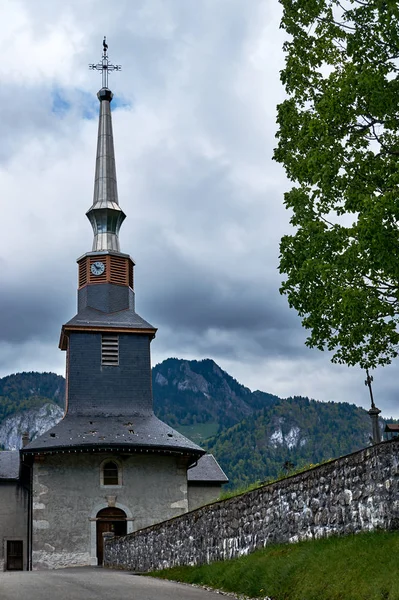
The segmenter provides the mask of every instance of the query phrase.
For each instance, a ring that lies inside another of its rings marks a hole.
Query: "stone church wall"
[[[202,564],[231,558],[246,554],[272,543],[293,542],[337,534],[346,534],[379,528],[388,529],[399,529],[399,438],[395,439],[330,462],[313,469],[233,498],[208,505],[171,520],[153,526],[129,535],[108,541],[105,548],[105,566],[126,569],[143,572],[180,565]]]
[[[97,565],[96,515],[101,509],[113,506],[123,509],[127,516],[127,532],[133,531],[181,514],[188,510],[186,474],[186,465],[180,465],[175,457],[147,455],[72,453],[43,455],[33,465],[33,544],[32,561],[33,569],[56,568],[70,566]],[[101,463],[107,458],[118,461],[122,467],[122,486],[101,486],[100,471]]]

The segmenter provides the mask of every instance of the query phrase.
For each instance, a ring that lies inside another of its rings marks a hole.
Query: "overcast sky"
[[[1,0],[2,43],[0,112],[0,222],[0,376],[24,370],[54,371],[64,375],[65,355],[58,348],[60,327],[76,313],[77,258],[91,249],[92,231],[85,214],[92,202],[98,113],[97,91],[101,86],[100,74],[88,70],[88,64],[100,61],[103,35],[107,35],[110,61],[122,65],[122,72],[111,75],[109,87],[114,91],[113,118],[120,204],[127,216],[120,233],[121,249],[136,260],[136,307],[139,314],[160,329],[152,346],[153,365],[171,356],[190,359],[211,358],[247,387],[286,396],[304,395],[321,400],[345,401],[370,407],[362,370],[332,365],[328,354],[307,349],[299,319],[279,294],[278,254],[280,237],[289,231],[289,215],[283,205],[283,193],[289,186],[281,167],[272,160],[276,127],[276,106],[284,97],[278,74],[283,65],[283,32],[279,29],[280,7],[275,0],[14,0]],[[384,416],[399,416],[397,386],[398,366],[374,371],[374,397]]]

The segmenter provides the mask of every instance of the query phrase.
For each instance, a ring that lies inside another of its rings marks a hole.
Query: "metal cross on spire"
[[[373,378],[374,377],[370,376],[368,368],[366,368],[366,373],[367,377],[364,383],[369,389],[370,394],[371,404],[372,409],[375,409],[375,405],[373,396],[372,387]]]
[[[96,64],[90,64],[88,69],[102,71],[102,88],[108,88],[108,73],[114,71],[121,71],[121,65],[114,65],[109,62],[108,53],[107,55],[108,46],[106,42],[106,38],[104,35],[103,46],[103,52],[102,61]]]

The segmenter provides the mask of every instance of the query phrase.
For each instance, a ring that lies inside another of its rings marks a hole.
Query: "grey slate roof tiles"
[[[23,452],[54,451],[61,451],[66,448],[95,449],[114,447],[129,450],[142,450],[151,449],[152,451],[181,452],[199,456],[205,453],[203,449],[161,421],[154,414],[147,417],[129,417],[125,416],[111,417],[66,416],[57,425],[24,447]]]
[[[15,450],[13,451],[0,451],[0,479],[15,480],[19,478],[20,456],[20,452]]]
[[[129,309],[113,313],[107,313],[88,307],[86,307],[65,324],[65,327],[74,326],[79,326],[84,327],[89,325],[94,326],[103,327],[105,326],[110,327],[144,329],[155,329],[152,325],[146,321],[135,312]]]
[[[188,469],[187,474],[188,482],[201,482],[226,483],[229,481],[226,475],[212,454],[205,454],[200,458],[195,466]]]

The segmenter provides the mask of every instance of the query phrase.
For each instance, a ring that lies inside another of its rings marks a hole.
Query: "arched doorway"
[[[126,513],[121,509],[114,507],[101,509],[97,514],[97,553],[98,565],[103,565],[103,532],[112,532],[117,536],[127,535],[127,528]]]

